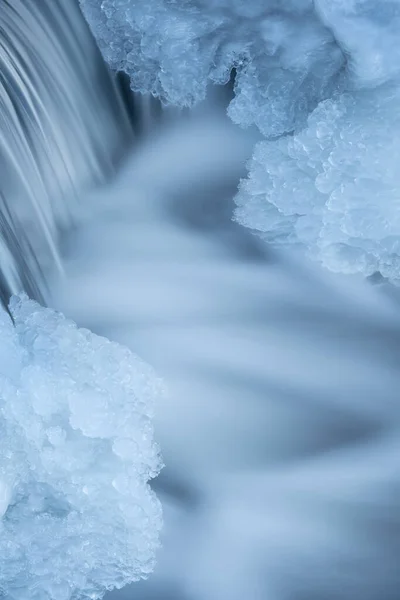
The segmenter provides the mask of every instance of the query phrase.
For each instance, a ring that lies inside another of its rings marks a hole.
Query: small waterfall
[[[104,182],[112,173],[120,154],[132,136],[132,128],[127,113],[121,87],[107,69],[75,0],[2,0],[0,16],[0,286],[2,303],[6,303],[10,294],[24,289],[30,296],[44,302],[47,296],[46,275],[50,270],[61,272],[60,247],[61,233],[73,224],[80,210],[76,194],[84,188]]]

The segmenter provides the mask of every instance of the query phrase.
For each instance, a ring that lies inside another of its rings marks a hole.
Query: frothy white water
[[[379,290],[361,280],[330,276],[288,257],[265,254],[255,238],[231,222],[233,192],[255,139],[236,129],[215,112],[201,114],[165,128],[135,150],[116,182],[87,200],[93,208],[92,216],[70,242],[64,284],[54,289],[53,303],[75,320],[128,345],[151,363],[169,384],[169,395],[158,407],[156,427],[167,467],[156,485],[163,499],[166,522],[163,548],[156,573],[145,585],[122,591],[122,598],[214,600],[271,599],[395,599],[399,582],[397,558],[400,549],[398,489],[399,370],[400,318],[397,305]]]

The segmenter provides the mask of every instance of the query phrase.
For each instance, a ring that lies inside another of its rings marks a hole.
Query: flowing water
[[[71,226],[79,212],[77,192],[86,186],[104,182],[111,174],[130,137],[130,125],[117,87],[103,64],[76,2],[65,3],[51,0],[41,0],[40,5],[34,0],[2,0],[0,15],[0,183],[2,249],[0,262],[2,299],[24,288],[31,296],[44,301],[47,294],[46,274],[51,270],[63,271],[60,247],[61,232]]]
[[[111,75],[104,66],[76,4],[52,0],[2,0],[0,16],[0,141],[2,250],[0,264],[3,299],[20,288],[63,311],[84,326],[127,345],[153,365],[169,386],[168,396],[157,409],[156,428],[167,466],[155,484],[165,509],[164,543],[156,572],[146,581],[108,597],[162,600],[362,600],[396,600],[400,581],[397,567],[400,548],[398,400],[400,329],[400,312],[391,295],[362,281],[330,276],[287,256],[277,256],[255,237],[231,220],[234,193],[258,134],[238,129],[224,116],[229,90],[219,90],[192,114],[163,111],[156,101],[131,96],[124,80]]]

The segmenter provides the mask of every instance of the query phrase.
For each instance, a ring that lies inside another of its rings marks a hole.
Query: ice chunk
[[[82,7],[105,57],[112,68],[124,70],[130,75],[133,90],[150,92],[173,104],[188,106],[204,98],[208,83],[226,83],[235,69],[235,96],[229,108],[229,114],[235,122],[246,126],[255,123],[266,136],[277,136],[304,125],[306,117],[319,101],[330,97],[334,91],[369,87],[397,79],[400,69],[398,37],[400,33],[400,0],[251,0],[149,0],[143,3],[132,0],[81,0]]]
[[[11,305],[15,326],[5,312],[0,313],[1,349],[0,384],[0,594],[11,599],[41,600],[98,599],[108,590],[146,576],[152,571],[161,523],[161,506],[147,481],[157,475],[161,466],[159,451],[154,441],[151,420],[154,400],[163,387],[150,368],[126,349],[76,326],[62,316],[21,296],[13,299]]]
[[[267,135],[276,136],[304,122],[306,115],[320,99],[328,96],[340,77],[345,58],[330,31],[313,10],[313,0],[293,0],[283,3],[276,0],[254,0],[250,3],[239,0],[183,0],[179,1],[155,0],[140,2],[128,0],[81,0],[82,7],[106,59],[112,68],[123,70],[130,75],[132,88],[137,91],[154,93],[166,102],[182,106],[190,106],[204,98],[208,83],[225,83],[230,79],[232,70],[236,71],[236,94],[229,111],[234,121],[243,125],[255,124]]]
[[[338,272],[372,274],[377,271],[394,281],[400,281],[400,214],[398,209],[400,181],[399,167],[400,153],[400,119],[398,110],[400,90],[396,87],[343,95],[336,99],[323,102],[310,116],[307,128],[297,134],[274,141],[261,142],[256,148],[250,167],[250,177],[242,182],[237,200],[236,219],[242,223],[263,233],[268,241],[300,246],[330,269]]]

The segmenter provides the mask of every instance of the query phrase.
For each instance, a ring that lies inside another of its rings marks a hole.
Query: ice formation
[[[263,233],[266,239],[275,243],[297,244],[333,271],[349,273],[359,272],[368,275],[379,272],[393,281],[400,281],[400,219],[399,204],[400,120],[398,112],[400,89],[396,87],[385,91],[377,90],[368,94],[342,95],[337,99],[322,102],[309,118],[307,128],[292,136],[283,137],[276,141],[266,141],[258,143],[250,164],[250,175],[241,185],[237,199],[236,219],[240,222]]]
[[[242,183],[237,200],[236,217],[238,221],[259,231],[271,242],[297,245],[330,269],[339,272],[369,275],[377,272],[397,283],[400,279],[400,230],[399,195],[400,123],[397,108],[400,100],[399,71],[400,2],[396,1],[354,0],[349,2],[327,1],[315,2],[321,18],[331,29],[347,56],[348,83],[346,93],[336,92],[331,99],[321,102],[309,117],[305,128],[278,140],[260,142],[249,165],[249,178]]]
[[[114,69],[122,69],[130,75],[133,89],[137,91],[150,92],[173,104],[189,106],[205,98],[207,85],[211,82],[223,84],[230,80],[232,69],[236,71],[235,97],[229,108],[229,112],[234,121],[243,125],[256,124],[264,134],[274,136],[292,130],[295,125],[304,122],[305,116],[320,98],[328,96],[341,78],[344,56],[331,33],[313,12],[313,0],[291,0],[284,3],[277,0],[183,0],[179,2],[168,0],[152,0],[145,2],[130,0],[81,0],[84,11],[106,59]]]
[[[144,3],[133,0],[80,0],[105,57],[113,68],[125,70],[130,75],[133,89],[158,95],[166,102],[187,107],[204,98],[208,83],[226,83],[235,72],[235,95],[227,110],[233,121],[243,126],[255,124],[269,141],[259,145],[250,164],[249,180],[242,184],[238,200],[237,220],[265,233],[267,239],[278,243],[297,244],[328,267],[337,271],[368,274],[378,271],[395,280],[400,279],[400,225],[397,208],[397,167],[399,148],[395,141],[400,128],[396,108],[399,94],[397,87],[400,73],[400,0],[276,0],[150,0]]]
[[[114,69],[126,71],[130,75],[133,90],[157,94],[167,102],[188,107],[205,96],[208,83],[226,83],[235,69],[235,97],[229,109],[232,119],[243,125],[256,124],[266,136],[277,136],[303,124],[307,115],[319,100],[329,97],[337,90],[372,87],[398,76],[400,69],[400,51],[397,44],[400,21],[399,0],[290,0],[283,2],[276,0],[150,0],[144,3],[135,0],[81,0],[82,7],[106,59]]]
[[[144,577],[152,570],[161,522],[160,504],[148,485],[148,480],[157,475],[161,465],[158,447],[154,442],[151,421],[153,400],[161,390],[160,382],[149,368],[125,348],[77,327],[60,314],[41,307],[24,296],[13,298],[11,306],[15,327],[4,310],[0,315],[0,429],[2,442],[0,449],[0,595],[10,600],[80,600],[101,598],[105,591]]]

